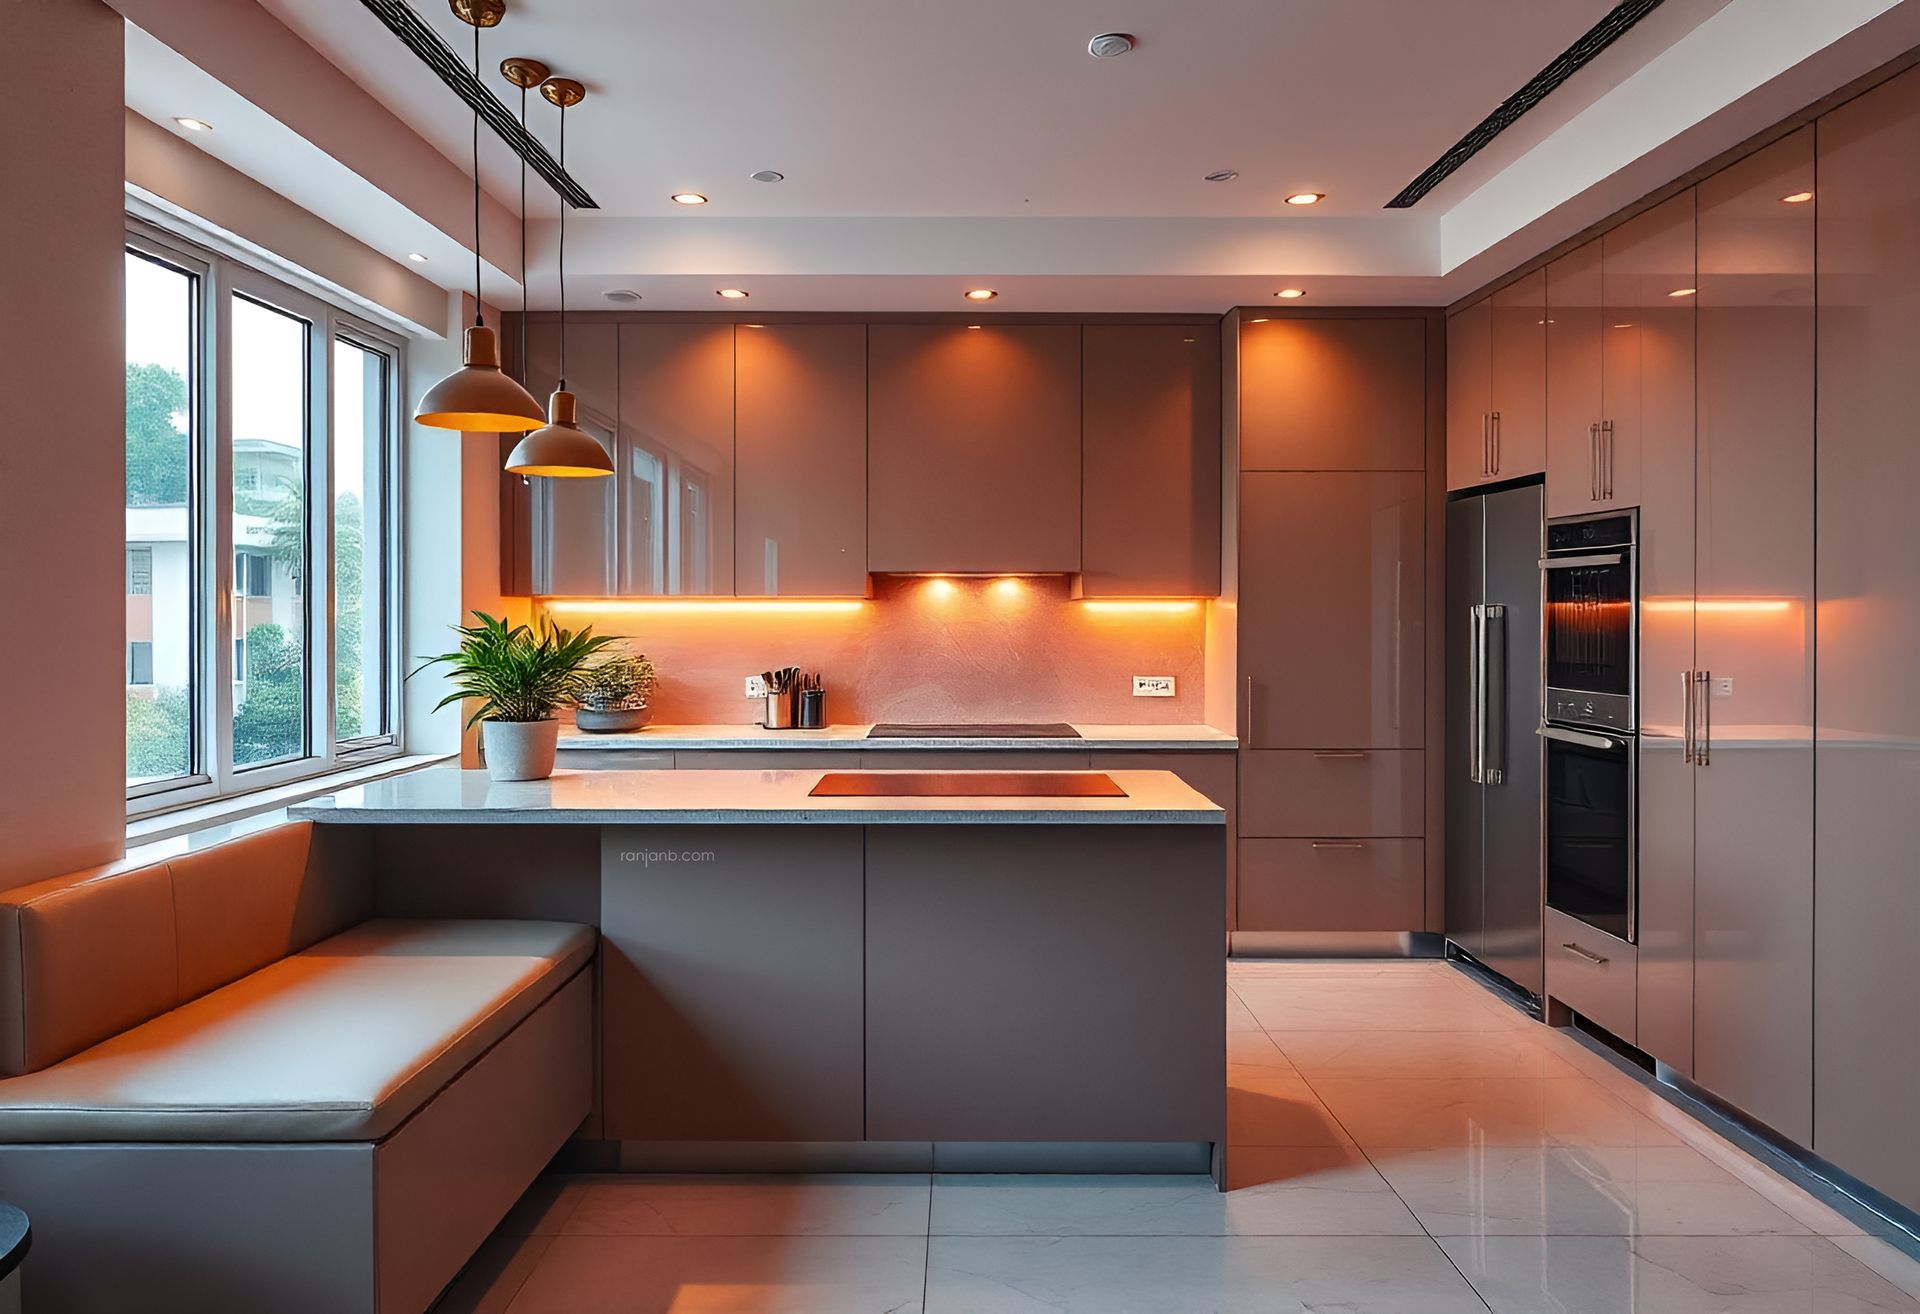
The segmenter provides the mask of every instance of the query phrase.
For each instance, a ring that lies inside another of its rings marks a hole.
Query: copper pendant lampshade
[[[479,114],[473,115],[475,295],[476,321],[465,333],[462,367],[439,380],[420,398],[413,418],[422,426],[466,432],[517,433],[535,429],[546,422],[538,401],[519,383],[501,371],[497,335],[481,321],[478,309],[481,294],[479,144]],[[479,73],[479,29],[497,23],[504,5],[476,0],[453,0],[453,12],[474,27],[475,73]]]
[[[578,427],[576,420],[576,398],[571,392],[560,390],[552,394],[550,405],[551,422],[525,435],[511,452],[506,465],[507,472],[528,476],[563,477],[594,477],[614,474],[614,464],[609,454],[597,440]]]

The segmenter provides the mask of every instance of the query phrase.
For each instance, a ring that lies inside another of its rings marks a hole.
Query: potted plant
[[[412,675],[439,664],[448,665],[452,691],[436,705],[435,710],[472,697],[481,704],[465,724],[482,723],[483,752],[491,777],[501,781],[540,780],[552,775],[559,725],[553,714],[558,707],[573,700],[590,660],[604,648],[619,641],[616,636],[593,636],[591,626],[574,633],[544,618],[536,626],[514,625],[475,610],[476,625],[451,627],[463,637],[456,651],[425,659]]]
[[[656,683],[655,666],[645,654],[617,651],[606,655],[582,672],[574,698],[576,726],[585,733],[607,733],[638,730],[649,720],[649,697]]]

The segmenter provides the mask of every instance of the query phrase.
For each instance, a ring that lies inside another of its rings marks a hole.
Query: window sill
[[[235,832],[258,829],[284,819],[284,809],[294,803],[452,759],[458,754],[414,754],[382,757],[377,761],[248,793],[129,820],[126,831],[129,849],[189,834],[251,822]]]

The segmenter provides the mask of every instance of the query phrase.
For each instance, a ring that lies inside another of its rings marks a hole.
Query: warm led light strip
[[[1197,599],[1159,599],[1155,600],[1082,600],[1081,605],[1088,612],[1125,614],[1180,614],[1196,610],[1200,605]]]
[[[861,599],[710,599],[706,598],[612,599],[549,598],[538,600],[538,605],[550,612],[563,613],[743,614],[760,613],[817,614],[851,614],[859,612],[867,604]]]
[[[1795,603],[1788,599],[1651,599],[1643,602],[1643,610],[1651,612],[1682,613],[1690,611],[1698,613],[1742,613],[1751,614],[1782,613],[1791,609]]]

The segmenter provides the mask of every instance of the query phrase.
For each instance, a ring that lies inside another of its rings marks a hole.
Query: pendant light
[[[479,153],[479,113],[473,115],[474,246],[476,315],[474,324],[466,330],[462,367],[438,381],[420,398],[413,418],[425,427],[484,433],[518,433],[537,428],[546,419],[536,399],[521,385],[501,371],[497,335],[485,325],[480,312],[481,284]],[[454,14],[474,28],[474,72],[477,79],[480,66],[480,28],[497,25],[504,11],[504,0],[449,0]]]
[[[530,373],[528,342],[529,282],[527,255],[527,160],[521,156],[519,172],[519,251],[521,275],[522,301],[517,360],[522,385]],[[523,132],[526,128],[527,92],[552,76],[549,66],[532,57],[514,56],[503,60],[500,69],[502,76],[519,90],[518,123]]]
[[[612,475],[614,465],[604,446],[576,425],[576,398],[567,388],[565,372],[566,336],[564,262],[567,202],[561,198],[558,258],[560,286],[560,331],[558,387],[551,397],[548,423],[523,437],[507,459],[506,470],[525,476],[566,477],[590,477]],[[579,82],[564,78],[550,78],[541,84],[541,95],[560,109],[559,163],[565,169],[565,111],[585,98],[585,89]]]

